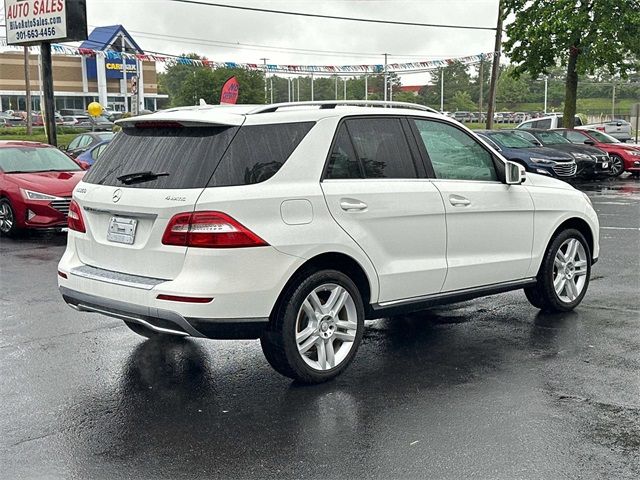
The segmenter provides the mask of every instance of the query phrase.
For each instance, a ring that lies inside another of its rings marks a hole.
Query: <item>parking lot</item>
[[[274,372],[263,357],[258,341],[211,341],[190,339],[163,344],[138,337],[116,319],[73,311],[62,302],[56,287],[56,265],[66,245],[64,234],[31,234],[18,240],[1,239],[0,248],[0,478],[34,478],[309,478],[636,478],[640,477],[640,323],[640,181],[627,177],[579,184],[591,198],[601,221],[601,258],[593,269],[589,292],[577,311],[562,315],[545,315],[532,308],[521,291],[471,301],[411,316],[370,322],[354,364],[336,380],[319,386],[299,386]]]

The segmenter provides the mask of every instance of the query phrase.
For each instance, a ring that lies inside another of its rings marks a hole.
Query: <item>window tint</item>
[[[360,165],[355,155],[345,124],[344,123],[339,127],[333,149],[330,156],[327,168],[326,179],[339,179],[362,178],[362,173],[360,169]]]
[[[80,139],[78,145],[79,148],[83,148],[86,147],[91,144],[92,140],[92,138],[91,137],[87,135],[83,135]]]
[[[76,171],[81,170],[80,166],[63,153],[56,148],[50,147],[8,147],[4,148],[0,148],[0,170],[6,173],[25,172],[60,171]]]
[[[396,118],[363,118],[361,119],[350,119],[345,122],[353,142],[356,154],[364,169],[365,178],[417,178],[417,172],[400,120]]]
[[[533,123],[533,128],[546,129],[550,129],[551,127],[551,119],[549,118],[547,119],[539,120]]]
[[[123,185],[116,177],[129,173],[149,171],[158,172],[168,172],[169,176],[162,176],[155,180],[127,185],[128,188],[167,189],[201,188],[206,185],[221,157],[238,130],[236,127],[190,127],[186,128],[126,128],[114,138],[84,178],[85,182],[104,185],[117,186]]]
[[[480,180],[494,181],[498,179],[491,154],[486,150],[474,139],[464,132],[450,125],[440,122],[424,120],[414,120],[424,144],[437,178],[444,179]]]
[[[569,141],[573,143],[580,144],[584,143],[584,141],[589,139],[586,136],[581,133],[573,131],[565,131],[564,133],[566,137]]]
[[[255,184],[271,178],[282,166],[312,127],[315,122],[302,122],[300,123],[292,123],[248,126],[242,127],[222,159],[208,185],[213,186],[225,186]]]

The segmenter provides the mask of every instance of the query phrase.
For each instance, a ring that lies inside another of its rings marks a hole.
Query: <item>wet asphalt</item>
[[[61,300],[56,287],[56,265],[64,249],[64,234],[32,234],[18,240],[0,239],[0,478],[123,479],[226,478],[332,478],[640,479],[640,180],[624,178],[580,183],[592,199],[601,221],[601,257],[592,272],[592,282],[583,304],[571,314],[553,315],[539,314],[519,291],[435,309],[418,315],[370,322],[354,364],[337,380],[318,386],[300,386],[274,372],[263,358],[258,341],[223,341],[193,340],[159,343],[138,337],[118,320],[71,310]]]

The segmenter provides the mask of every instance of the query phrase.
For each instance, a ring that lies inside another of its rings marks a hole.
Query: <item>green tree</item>
[[[534,78],[546,73],[559,62],[566,70],[564,101],[564,127],[572,127],[576,110],[577,91],[579,75],[594,74],[599,68],[625,78],[630,71],[636,69],[640,52],[640,2],[636,0],[521,0],[504,0],[505,17],[514,14],[516,19],[505,28],[509,40],[505,43],[505,52],[515,65],[514,74],[519,75],[528,72]]]
[[[470,95],[468,91],[459,91],[454,94],[451,104],[455,109],[457,111],[477,111],[477,106],[472,100]]]
[[[527,101],[530,91],[530,79],[523,76],[513,76],[514,66],[509,66],[502,72],[498,79],[496,97],[497,103],[505,104],[511,107],[515,104]]]

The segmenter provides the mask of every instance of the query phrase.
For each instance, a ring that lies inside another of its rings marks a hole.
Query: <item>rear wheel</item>
[[[610,172],[610,176],[615,177],[620,176],[624,171],[624,163],[623,158],[616,154],[610,154],[610,159],[611,165]]]
[[[561,232],[551,241],[543,260],[537,279],[536,285],[525,288],[525,294],[532,305],[545,311],[558,312],[564,312],[572,310],[581,302],[588,288],[591,266],[591,254],[588,244],[583,236],[578,230],[569,229]]]
[[[18,233],[18,229],[16,223],[15,215],[12,207],[9,201],[3,198],[4,199],[0,199],[0,234],[7,236],[13,236]]]
[[[341,373],[353,359],[360,343],[364,327],[364,306],[358,289],[352,280],[343,273],[333,270],[322,270],[314,273],[289,287],[285,293],[280,306],[274,313],[269,329],[261,336],[261,345],[266,358],[275,370],[288,377],[306,383],[319,383],[332,379]]]

